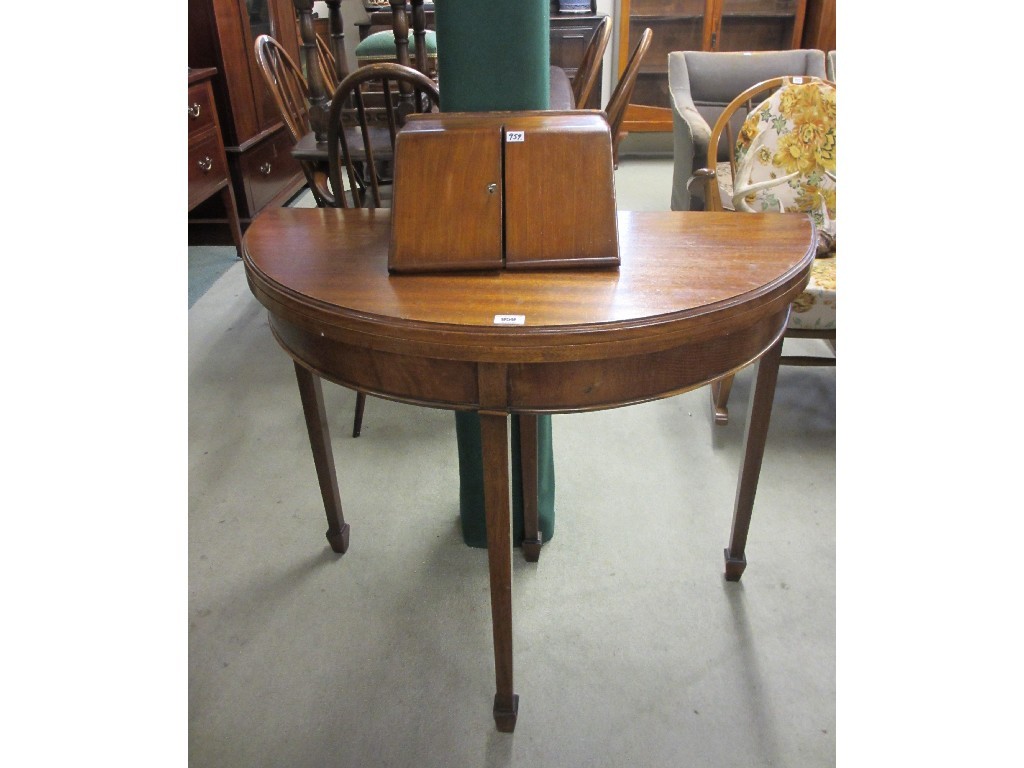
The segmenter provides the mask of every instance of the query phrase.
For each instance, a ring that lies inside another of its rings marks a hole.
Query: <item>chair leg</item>
[[[356,438],[360,436],[366,397],[365,393],[361,392],[357,392],[357,398],[355,408],[352,437]]]
[[[728,424],[728,410],[727,405],[735,375],[727,375],[711,383],[711,396],[714,424],[719,426]]]

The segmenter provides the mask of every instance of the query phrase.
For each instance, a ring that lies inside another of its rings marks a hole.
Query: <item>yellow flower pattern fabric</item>
[[[796,329],[819,330],[827,330],[836,328],[836,259],[834,253],[829,256],[816,258],[812,265],[810,279],[807,287],[793,303],[788,327]]]
[[[795,178],[751,192],[743,200],[756,210],[771,211],[801,211],[811,215],[819,229],[835,237],[836,109],[835,86],[814,79],[809,82],[789,82],[749,113],[741,128],[735,149],[736,172],[743,172],[735,185],[738,190],[796,173]]]
[[[818,329],[835,328],[836,142],[836,102],[834,85],[814,79],[807,81],[794,79],[780,88],[770,97],[749,113],[740,131],[735,148],[736,190],[757,187],[741,198],[754,211],[804,212],[814,220],[823,246],[812,267],[810,284],[794,303],[789,326],[793,328]],[[779,181],[792,173],[794,178]]]

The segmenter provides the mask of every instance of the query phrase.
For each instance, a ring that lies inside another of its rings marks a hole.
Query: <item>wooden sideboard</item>
[[[295,8],[292,0],[189,0],[188,61],[190,68],[215,67],[217,71],[210,81],[214,92],[239,219],[243,229],[263,209],[285,203],[304,187],[305,178],[298,163],[290,154],[293,142],[262,79],[253,48],[256,36],[264,32],[275,37],[295,60],[299,59]],[[219,201],[210,199],[190,212],[190,223],[224,225],[229,217]]]
[[[215,68],[189,69],[188,87],[188,206],[190,211],[219,193],[221,203],[225,211],[230,235],[241,258],[241,233],[235,196],[232,188],[211,80],[218,72]]]

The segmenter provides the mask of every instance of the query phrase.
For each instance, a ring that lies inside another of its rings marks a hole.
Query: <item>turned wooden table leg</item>
[[[327,538],[333,551],[343,555],[349,546],[349,526],[344,520],[329,433],[320,377],[296,362],[295,368],[301,400],[320,488],[325,507],[328,524]]]
[[[538,562],[542,545],[539,529],[538,489],[538,417],[534,414],[523,414],[519,417],[520,461],[522,487],[524,522],[522,548],[525,560],[529,562]]]
[[[511,595],[511,539],[509,483],[508,423],[506,414],[480,412],[485,513],[488,548],[488,556],[496,682],[493,713],[498,731],[513,732],[516,723],[519,697],[513,692],[512,606]]]
[[[732,528],[729,547],[725,551],[725,578],[729,581],[739,581],[746,566],[745,548],[769,425],[779,366],[783,340],[781,336],[757,362],[755,385],[749,404],[743,455],[736,495]]]

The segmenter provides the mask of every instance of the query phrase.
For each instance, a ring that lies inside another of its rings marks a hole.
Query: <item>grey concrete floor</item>
[[[513,581],[515,685],[521,701],[515,734],[496,733],[490,713],[494,688],[486,551],[465,547],[460,535],[454,418],[449,412],[369,399],[361,438],[347,436],[355,395],[331,384],[324,388],[352,548],[342,559],[330,552],[323,535],[326,527],[290,360],[272,339],[263,307],[250,295],[240,262],[233,264],[193,305],[189,313],[188,746],[191,766],[716,766],[826,766],[836,764],[835,369],[782,368],[747,551],[749,567],[738,585],[722,579],[722,553],[728,539],[752,371],[741,372],[733,391],[731,424],[712,428],[707,388],[648,404],[602,412],[552,417],[556,470],[555,535],[534,565],[515,552]],[[620,208],[668,208],[671,160],[623,161],[616,176]],[[802,343],[811,352],[828,352],[815,342]]]

